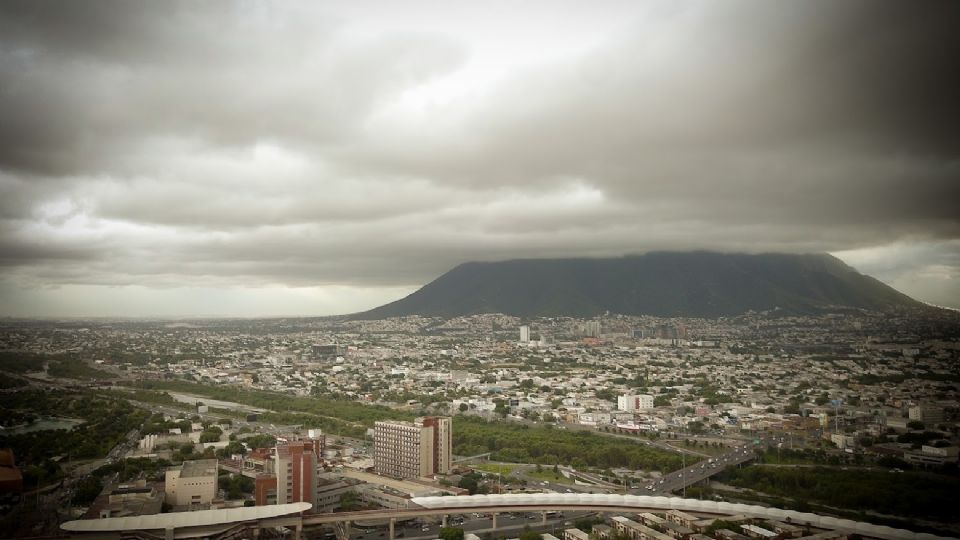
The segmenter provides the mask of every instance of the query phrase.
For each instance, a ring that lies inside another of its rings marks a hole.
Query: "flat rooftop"
[[[181,478],[213,476],[217,476],[218,460],[216,459],[203,459],[205,460],[184,461],[181,467]]]

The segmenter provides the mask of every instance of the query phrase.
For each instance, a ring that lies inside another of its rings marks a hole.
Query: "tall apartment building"
[[[374,459],[375,469],[378,474],[398,478],[412,478],[428,476],[435,474],[447,474],[452,466],[451,458],[452,425],[450,417],[428,417],[416,419],[414,423],[398,421],[380,421],[375,423],[374,432]]]
[[[424,426],[433,428],[433,467],[432,474],[449,474],[452,464],[452,419],[449,417],[428,417],[417,420]]]
[[[275,460],[275,472],[277,480],[276,492],[278,504],[283,504],[299,502],[309,502],[313,505],[317,487],[317,466],[321,453],[319,441],[311,440],[289,442],[283,445],[278,445]]]
[[[602,334],[601,322],[598,320],[594,320],[590,321],[587,321],[584,326],[584,335],[590,337],[594,337],[599,338]]]
[[[307,502],[316,505],[318,486],[318,468],[325,445],[325,438],[321,435],[316,438],[281,443],[276,446],[273,457],[265,463],[265,473],[257,476],[255,480],[255,499],[257,505],[280,504]]]
[[[528,325],[524,325],[519,327],[520,333],[520,343],[529,343],[530,339],[530,329]]]

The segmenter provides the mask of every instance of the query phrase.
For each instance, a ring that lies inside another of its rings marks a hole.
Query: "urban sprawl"
[[[406,515],[429,497],[466,497],[479,494],[673,496],[720,503],[743,503],[950,535],[960,534],[951,512],[911,501],[887,502],[883,490],[910,482],[933,496],[957,488],[959,354],[955,313],[880,313],[847,310],[843,313],[799,316],[774,311],[713,320],[606,315],[588,320],[481,315],[453,318],[406,317],[386,320],[304,319],[151,321],[5,321],[0,340],[0,394],[5,412],[0,433],[0,499],[7,536],[93,535],[122,537],[111,520],[130,517],[125,528],[216,538],[312,536],[330,538],[500,538],[678,540],[870,536],[811,522],[718,511],[702,513],[670,507],[633,513],[526,505],[507,510]],[[848,474],[876,484],[875,501],[858,501],[838,483]],[[212,524],[175,526],[147,520],[187,512],[208,512]],[[295,525],[262,521],[291,513],[301,516]],[[350,519],[325,522],[323,516],[352,513]],[[279,514],[253,514],[260,507]]]

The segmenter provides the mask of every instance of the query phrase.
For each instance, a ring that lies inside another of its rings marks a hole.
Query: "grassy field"
[[[516,469],[516,465],[507,464],[485,463],[471,466],[476,470],[495,474],[499,473],[504,476],[508,475]]]

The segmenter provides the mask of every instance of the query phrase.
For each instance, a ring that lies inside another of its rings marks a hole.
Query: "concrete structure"
[[[161,513],[164,495],[156,491],[142,479],[131,483],[120,484],[111,488],[108,493],[102,495],[90,506],[96,506],[96,517],[103,518],[148,515]]]
[[[252,451],[242,465],[245,474],[252,475],[261,469],[263,474],[256,474],[254,494],[256,505],[286,504],[300,502],[308,502],[316,509],[325,508],[329,509],[329,493],[325,494],[322,504],[318,500],[318,485],[319,464],[325,448],[325,438],[321,432],[311,430],[312,438],[280,443],[269,454],[263,449]]]
[[[166,539],[174,539],[174,528],[184,530],[176,533],[176,538],[207,537],[214,539],[227,538],[234,531],[282,526],[293,529],[295,540],[304,526],[334,525],[339,540],[345,540],[349,535],[349,524],[354,521],[387,520],[390,524],[388,539],[392,540],[395,521],[472,512],[492,513],[495,527],[498,513],[562,510],[621,513],[676,510],[689,513],[716,517],[733,515],[766,520],[802,523],[809,527],[833,530],[816,536],[820,540],[845,537],[853,534],[886,540],[947,540],[943,537],[879,525],[789,510],[742,504],[668,497],[595,494],[514,494],[510,495],[482,495],[451,497],[425,497],[413,499],[409,509],[344,512],[340,513],[290,516],[291,512],[302,512],[310,508],[308,503],[224,510],[204,511],[133,518],[71,521],[60,526],[63,530],[96,533],[97,538],[118,538],[130,531],[166,530]],[[222,534],[211,530],[212,525],[220,527]]]
[[[617,409],[625,411],[629,411],[650,409],[654,408],[654,396],[650,395],[623,395],[618,397],[618,402]]]
[[[433,467],[432,474],[449,474],[452,464],[452,419],[449,417],[424,417],[421,422],[423,426],[429,427],[433,427]]]
[[[584,332],[585,336],[597,338],[601,337],[601,330],[602,332],[601,323],[598,319],[593,321],[586,321],[584,328]]]
[[[214,459],[185,461],[179,467],[168,469],[165,476],[165,483],[166,503],[174,507],[208,505],[217,498],[218,488],[218,461]]]
[[[414,478],[430,475],[433,469],[433,428],[420,426],[412,423],[399,421],[377,421],[374,428],[374,459],[375,469],[378,474],[398,478]]]
[[[294,539],[298,540],[302,529],[302,518],[298,514],[310,509],[310,505],[306,503],[263,507],[249,507],[230,509],[206,510],[184,513],[166,513],[147,516],[107,518],[69,521],[60,525],[61,529],[73,533],[85,533],[98,538],[131,538],[130,531],[144,531],[153,537],[165,539],[203,537],[208,538],[242,536],[257,538],[261,528],[281,526],[291,527],[295,531]],[[132,536],[132,538],[143,538],[143,536]],[[252,534],[244,534],[247,530]],[[282,516],[294,516],[286,518]]]
[[[519,338],[520,343],[529,343],[530,337],[529,326],[525,325],[519,327],[520,336],[520,340]]]
[[[347,352],[347,347],[335,343],[333,344],[315,344],[311,346],[311,354],[314,359],[325,361],[329,361],[336,360],[336,358],[346,356]]]
[[[307,502],[314,504],[317,491],[317,465],[323,449],[323,444],[321,440],[308,439],[299,441],[293,441],[277,446],[274,460],[276,481],[276,504],[284,504],[300,502]]]
[[[926,445],[922,445],[920,452],[911,450],[904,452],[903,459],[912,464],[924,466],[942,466],[948,463],[957,463],[960,456],[960,450],[957,446],[939,447]]]
[[[616,530],[619,535],[628,537],[632,540],[673,540],[673,537],[655,530],[648,526],[622,516],[614,516],[612,519]],[[649,513],[642,514],[646,523],[660,525],[666,523],[666,521]],[[650,520],[651,516],[657,518],[657,520]]]
[[[926,405],[919,405],[908,408],[908,416],[911,421],[918,421],[922,422],[929,427],[933,427],[933,425],[944,422],[945,418],[945,413],[943,408]]]
[[[374,461],[375,469],[378,474],[396,478],[411,478],[424,477],[436,474],[448,474],[452,464],[451,450],[452,440],[452,423],[450,417],[428,417],[417,419],[414,423],[398,421],[379,421],[374,424]]]

